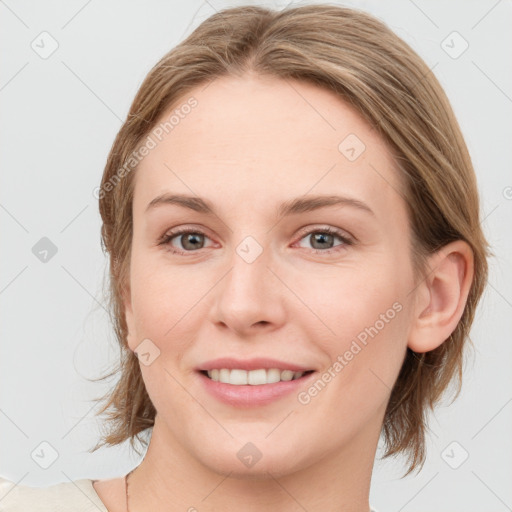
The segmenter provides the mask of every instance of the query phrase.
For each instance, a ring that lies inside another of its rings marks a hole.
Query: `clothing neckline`
[[[85,478],[83,479],[79,479],[74,483],[78,484],[82,483],[85,488],[84,490],[88,490],[92,496],[88,496],[96,502],[95,505],[100,508],[101,512],[109,512],[93,485],[94,482],[99,481],[96,479],[89,479]]]

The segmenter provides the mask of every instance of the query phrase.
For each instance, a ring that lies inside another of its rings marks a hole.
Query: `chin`
[[[277,478],[286,475],[291,474],[307,466],[307,454],[304,449],[304,443],[292,438],[284,439],[274,433],[265,439],[267,433],[251,436],[247,434],[238,436],[225,443],[215,440],[209,439],[208,445],[198,453],[196,444],[196,457],[204,466],[221,475],[244,480],[266,480],[273,477]],[[301,446],[300,454],[298,453],[297,446]]]

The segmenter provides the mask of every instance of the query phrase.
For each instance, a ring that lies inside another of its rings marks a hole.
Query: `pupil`
[[[313,245],[314,247],[314,243],[318,242],[323,243],[325,244],[326,242],[325,238],[326,239],[327,237],[327,241],[331,242],[333,237],[334,236],[329,234],[323,233],[317,233],[319,234],[314,234],[313,237],[314,242]],[[322,248],[324,247],[319,247]]]
[[[203,235],[197,234],[187,234],[182,236],[182,243],[184,248],[189,249],[196,249],[200,243],[200,239],[198,242],[198,239]],[[187,247],[187,246],[190,242],[191,245]]]

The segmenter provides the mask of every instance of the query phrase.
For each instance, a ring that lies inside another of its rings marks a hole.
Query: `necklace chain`
[[[126,512],[129,512],[128,495],[128,478],[131,474],[133,471],[132,469],[125,477],[125,486],[126,504]]]

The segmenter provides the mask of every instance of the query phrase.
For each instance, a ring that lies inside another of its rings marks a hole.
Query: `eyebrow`
[[[365,203],[357,199],[345,196],[333,195],[317,195],[313,196],[301,197],[283,202],[278,208],[278,217],[308,212],[327,207],[339,205],[350,206],[366,212],[375,215],[372,209]],[[202,198],[194,196],[165,193],[154,198],[147,206],[146,211],[147,212],[158,206],[167,205],[177,205],[200,213],[209,214],[215,214],[215,210],[211,202]]]

